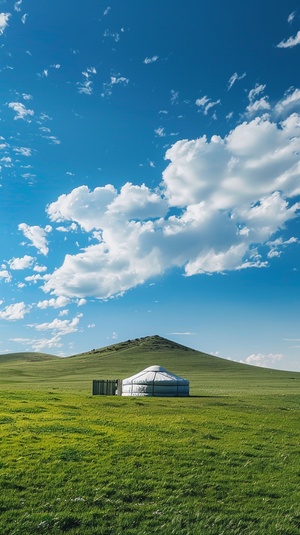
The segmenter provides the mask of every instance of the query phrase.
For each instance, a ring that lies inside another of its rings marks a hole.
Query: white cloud
[[[112,76],[111,79],[111,85],[119,84],[123,85],[127,85],[129,83],[129,79],[122,76],[116,77],[117,76]]]
[[[296,13],[296,11],[292,11],[294,12],[290,13],[287,20],[290,25],[293,21],[295,17]]]
[[[103,86],[103,90],[101,94],[101,97],[108,97],[112,94],[113,88],[113,87],[117,85],[126,86],[129,84],[129,79],[123,76],[119,75],[115,76],[111,76],[110,78],[110,82],[104,83]]]
[[[228,91],[230,90],[237,80],[238,81],[239,81],[246,77],[246,72],[239,76],[237,72],[235,72],[230,78],[228,82]]]
[[[38,77],[43,78],[47,78],[49,76],[49,72],[48,69],[44,69],[42,72],[37,74]]]
[[[11,274],[5,269],[1,269],[3,270],[0,270],[0,280],[3,279],[4,279],[5,282],[10,282],[12,278]]]
[[[118,196],[112,201],[108,207],[108,213],[125,216],[127,220],[136,219],[156,218],[165,216],[168,211],[167,202],[158,194],[150,190],[143,183],[140,187],[127,182],[122,188]]]
[[[23,0],[17,0],[19,1],[15,2],[14,6],[14,10],[18,12],[22,11],[21,10],[21,5]]]
[[[56,299],[52,298],[53,299],[41,301],[37,303],[37,307],[41,309],[45,309],[50,307],[53,308],[61,308],[66,306],[70,303],[70,299],[66,297],[61,296],[57,298]]]
[[[171,91],[171,95],[170,100],[172,105],[176,104],[178,103],[179,93],[179,92],[172,89]]]
[[[260,95],[265,91],[266,86],[262,84],[256,84],[255,88],[249,91],[248,97],[249,101],[249,104],[246,109],[247,114],[251,116],[252,115],[271,109],[271,107],[268,101],[268,96],[261,97]],[[256,97],[260,96],[260,98]]]
[[[77,83],[78,87],[78,92],[82,94],[91,95],[93,92],[93,80],[91,79],[92,75],[98,74],[95,67],[90,67],[81,73],[84,77],[84,81],[80,83],[80,82]]]
[[[11,15],[10,13],[0,13],[0,35],[2,35],[3,34],[5,30],[8,25],[8,21]]]
[[[300,103],[300,90],[298,89],[290,88],[285,94],[283,99],[282,99],[276,104],[275,108],[275,112],[276,112],[281,115],[284,113],[287,113],[296,108],[299,109]]]
[[[38,331],[43,331],[50,330],[54,332],[57,332],[60,336],[69,334],[77,331],[81,315],[79,315],[71,320],[60,320],[58,317],[51,322],[39,324],[30,324],[29,326],[34,328]]]
[[[146,57],[143,62],[145,64],[149,64],[155,62],[159,59],[159,56],[155,55],[150,58]]]
[[[216,101],[211,101],[211,99],[206,96],[196,100],[195,104],[203,111],[204,115],[207,115],[209,110],[217,105],[221,104],[221,100],[219,99]]]
[[[22,16],[21,20],[23,24],[25,24],[28,16],[28,13],[26,13]]]
[[[11,259],[8,263],[11,269],[14,270],[22,270],[31,267],[35,259],[31,256],[25,255],[24,257],[20,258],[15,258]]]
[[[48,251],[49,251],[47,243],[47,236],[46,238],[47,233],[51,232],[52,227],[48,225],[44,228],[37,226],[30,226],[25,223],[21,223],[18,227],[19,230],[23,232],[24,236],[30,241],[32,242],[31,245],[37,248],[42,255],[47,255]]]
[[[266,354],[268,355],[260,354],[251,354],[244,360],[239,361],[246,364],[257,366],[260,367],[271,367],[279,361],[283,359],[285,357],[281,354]]]
[[[26,157],[30,157],[32,154],[32,152],[30,148],[24,147],[20,147],[18,148],[16,147],[13,149],[15,153]]]
[[[95,228],[101,228],[102,224],[103,216],[108,206],[117,196],[117,192],[113,186],[109,184],[104,187],[96,187],[92,193],[87,186],[81,186],[75,189],[68,195],[64,194],[59,197],[57,201],[47,206],[47,212],[51,220],[61,222],[66,220],[70,220],[79,224],[84,230],[89,231]],[[87,206],[91,209],[87,211]]]
[[[29,313],[30,309],[30,307],[26,307],[25,303],[24,302],[20,302],[8,306],[3,309],[0,313],[0,318],[5,320],[12,321],[22,319],[24,318],[25,314]]]
[[[294,237],[292,237],[287,240],[285,240],[281,237],[278,238],[274,240],[270,241],[269,240],[266,244],[269,248],[270,246],[270,250],[268,253],[268,258],[271,258],[278,257],[282,254],[282,250],[287,246],[292,244],[299,243],[298,239]]]
[[[33,271],[35,271],[41,273],[47,271],[47,267],[42,265],[43,266],[39,265],[35,265],[33,269]]]
[[[120,39],[120,34],[117,32],[112,32],[108,29],[106,29],[103,34],[104,37],[110,37],[116,42],[118,42]]]
[[[214,134],[209,140],[205,135],[197,139],[177,141],[166,153],[167,165],[160,188],[152,190],[145,185],[139,186],[127,182],[118,192],[111,184],[90,191],[87,186],[81,186],[60,197],[46,208],[51,221],[76,223],[92,239],[98,242],[83,249],[77,254],[67,254],[61,266],[52,273],[45,276],[44,290],[58,296],[73,298],[95,297],[105,299],[118,295],[174,267],[183,269],[186,276],[250,268],[266,268],[270,258],[276,258],[286,246],[295,244],[294,238],[285,238],[283,233],[287,222],[298,216],[300,204],[292,199],[300,194],[299,178],[300,170],[300,116],[293,112],[280,122],[271,119],[271,113],[245,121],[234,128],[223,137]],[[250,94],[254,102],[264,89],[258,85]]]
[[[108,15],[111,10],[111,8],[112,7],[108,6],[103,13],[104,16]]]
[[[157,136],[160,137],[164,137],[166,136],[164,127],[157,127],[159,128],[155,129],[155,131],[154,131]]]
[[[25,277],[25,281],[34,283],[35,284],[38,282],[36,281],[42,280],[45,278],[42,275],[38,274],[35,275],[32,275]]]
[[[295,37],[290,37],[286,40],[281,41],[277,46],[279,48],[290,48],[294,47],[299,44],[300,44],[300,31],[298,31]]]
[[[60,347],[62,347],[61,338],[58,334],[55,335],[49,339],[43,338],[45,339],[40,339],[18,338],[13,338],[9,340],[17,343],[21,343],[23,346],[25,345],[33,349],[33,351],[37,351],[38,352],[42,351],[46,349],[50,349]]]
[[[29,116],[30,117],[34,115],[34,111],[30,109],[26,109],[25,105],[22,103],[16,102],[12,102],[8,104],[9,108],[13,109],[14,110],[16,114],[14,118],[14,120],[22,119],[23,120],[30,120],[26,118]]]
[[[83,306],[87,304],[87,301],[85,299],[81,298],[82,299],[78,299],[77,302],[77,306],[79,307]]]

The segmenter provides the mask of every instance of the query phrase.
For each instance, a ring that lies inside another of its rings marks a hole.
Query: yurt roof
[[[174,383],[182,385],[189,385],[189,381],[168,371],[161,366],[153,365],[130,377],[123,380],[123,385],[130,384],[146,384],[155,382],[157,384],[161,383],[162,384],[167,382]]]

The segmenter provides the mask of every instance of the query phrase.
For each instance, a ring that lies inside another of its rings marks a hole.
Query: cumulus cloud
[[[35,259],[28,255],[26,255],[21,258],[15,258],[11,259],[8,263],[10,267],[10,269],[15,270],[22,270],[31,267]]]
[[[48,322],[40,324],[30,324],[29,326],[34,328],[38,331],[45,331],[50,330],[56,332],[61,336],[69,334],[77,331],[81,315],[79,315],[71,320],[62,320],[58,318],[54,319],[52,322]]]
[[[87,186],[81,186],[61,196],[47,207],[47,214],[52,222],[76,225],[92,239],[97,242],[84,248],[77,254],[67,254],[61,266],[52,273],[45,275],[43,289],[58,297],[77,298],[95,297],[105,299],[118,295],[174,267],[181,268],[186,276],[250,268],[266,268],[271,259],[280,255],[284,248],[295,244],[295,238],[284,238],[283,232],[288,222],[298,216],[300,205],[296,197],[300,195],[299,177],[300,173],[300,115],[292,112],[279,122],[269,113],[244,121],[222,137],[218,135],[178,141],[166,151],[165,157],[168,162],[159,188],[152,190],[145,185],[139,186],[128,182],[119,191],[110,184],[90,190]],[[248,94],[252,103],[260,98],[265,86],[257,86]],[[210,102],[203,100],[203,106]]]
[[[49,338],[38,339],[22,338],[13,338],[9,340],[11,341],[22,344],[22,346],[26,345],[27,346],[38,352],[42,351],[46,349],[50,349],[55,348],[62,347],[61,338],[62,337],[57,334]]]
[[[260,367],[268,367],[268,368],[277,363],[285,357],[281,354],[266,354],[268,355],[260,354],[250,354],[245,360],[241,361],[243,363]]]
[[[6,282],[10,282],[12,278],[11,274],[5,269],[1,269],[3,270],[0,270],[0,280],[2,279]]]
[[[51,232],[52,227],[48,225],[44,228],[37,226],[30,226],[25,223],[20,223],[18,228],[31,243],[31,245],[37,248],[42,255],[47,255],[48,251],[49,251],[47,243],[47,233]]]
[[[66,306],[70,303],[70,299],[66,297],[61,296],[55,299],[53,298],[49,300],[44,300],[37,303],[37,307],[41,309],[45,309],[50,307],[53,308],[61,308]]]
[[[8,104],[9,108],[13,109],[14,112],[15,110],[16,116],[15,114],[14,120],[23,119],[21,120],[26,120],[28,121],[30,117],[34,115],[34,111],[31,109],[27,109],[23,103],[17,102],[12,102]]]
[[[292,48],[299,44],[300,44],[300,31],[298,31],[295,37],[290,37],[286,40],[281,41],[278,45],[277,43],[277,48]]]
[[[8,25],[8,21],[11,15],[10,13],[2,13],[4,12],[0,13],[0,35],[2,35],[3,34],[5,30]]]
[[[12,321],[16,320],[23,319],[25,315],[26,314],[30,311],[30,307],[26,307],[25,303],[23,302],[19,302],[5,307],[4,309],[0,311],[0,318],[5,320]]]

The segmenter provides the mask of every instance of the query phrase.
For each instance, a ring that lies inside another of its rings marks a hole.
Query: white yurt
[[[189,396],[189,381],[171,373],[162,367],[155,365],[147,368],[133,376],[123,380],[122,385],[122,396],[148,396],[171,397],[178,397]]]

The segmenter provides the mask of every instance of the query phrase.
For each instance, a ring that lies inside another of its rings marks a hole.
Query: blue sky
[[[299,278],[300,140],[300,4],[295,1],[252,2],[248,5],[234,0],[204,2],[197,0],[151,2],[147,0],[66,2],[43,0],[36,1],[0,1],[0,128],[0,200],[1,204],[0,315],[0,352],[41,351],[65,356],[128,339],[156,334],[221,357],[260,366],[300,371]]]

